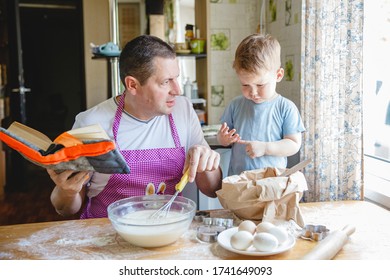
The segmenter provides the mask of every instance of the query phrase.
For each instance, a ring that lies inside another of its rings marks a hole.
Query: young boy
[[[239,175],[242,171],[270,167],[286,168],[287,162],[287,157],[293,155],[298,152],[301,146],[301,134],[305,129],[298,110],[294,103],[276,92],[276,84],[281,81],[284,75],[284,70],[281,66],[280,53],[280,45],[276,39],[269,35],[254,34],[245,38],[239,45],[236,51],[233,67],[241,84],[242,96],[235,97],[225,110],[220,120],[222,124],[217,136],[219,143],[224,146],[232,145],[232,150],[228,175]]]

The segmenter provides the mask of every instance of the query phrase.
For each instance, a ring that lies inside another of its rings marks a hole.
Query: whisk
[[[181,179],[178,184],[176,184],[175,188],[176,192],[175,193],[170,200],[155,212],[148,218],[155,219],[163,218],[167,217],[173,202],[177,196],[184,188],[188,182],[189,176],[189,169],[187,169],[183,175]]]

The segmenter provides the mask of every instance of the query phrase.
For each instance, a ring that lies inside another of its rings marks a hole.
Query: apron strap
[[[174,122],[174,120],[172,114],[169,114],[169,120],[172,133],[173,138],[175,145],[176,149],[177,148],[181,147],[180,139],[178,134],[176,126]]]
[[[114,139],[118,147],[117,139],[117,135],[122,114],[124,108],[125,98],[125,93],[123,93],[120,97],[114,120],[113,125],[113,133]]]

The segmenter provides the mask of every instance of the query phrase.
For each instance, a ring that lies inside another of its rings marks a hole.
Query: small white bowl
[[[121,237],[131,244],[141,247],[159,247],[168,245],[178,240],[183,233],[188,230],[196,211],[196,205],[194,201],[184,197],[177,197],[172,204],[171,208],[167,217],[156,219],[148,218],[152,214],[169,201],[172,195],[150,195],[146,196],[137,196],[119,200],[109,205],[107,209],[108,216],[114,228]]]

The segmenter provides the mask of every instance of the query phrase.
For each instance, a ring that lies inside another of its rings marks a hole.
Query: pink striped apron
[[[120,150],[130,169],[130,174],[115,174],[111,175],[107,184],[103,190],[96,196],[89,199],[80,217],[81,219],[92,218],[107,217],[107,206],[114,201],[131,196],[139,196],[153,194],[173,194],[175,191],[175,186],[181,178],[185,160],[185,148],[181,146],[180,141],[172,115],[170,113],[169,121],[173,139],[175,144],[175,148],[159,148],[140,150]],[[125,93],[120,98],[113,125],[113,133],[118,149],[117,135],[124,107]]]

